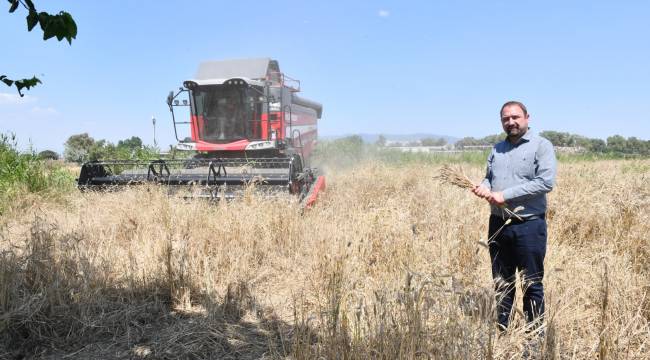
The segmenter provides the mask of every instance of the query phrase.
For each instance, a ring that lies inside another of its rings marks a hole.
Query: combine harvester
[[[83,164],[78,181],[80,189],[112,189],[122,186],[155,183],[168,186],[175,194],[180,189],[191,189],[191,196],[216,200],[240,197],[248,188],[266,194],[285,192],[297,195],[306,206],[312,205],[325,186],[325,178],[307,166],[317,139],[317,122],[322,116],[322,105],[296,95],[300,90],[300,82],[287,76],[281,72],[277,61],[267,58],[205,62],[200,65],[194,79],[185,81],[178,92],[170,92],[167,101],[172,117],[178,150],[192,151],[195,155],[185,159],[160,159],[152,161],[121,161],[117,160],[93,161]],[[174,111],[177,107],[189,107],[189,120],[177,120]],[[190,137],[179,140],[179,126],[189,126]]]

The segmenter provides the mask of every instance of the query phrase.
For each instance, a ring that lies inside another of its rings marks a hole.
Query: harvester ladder
[[[302,142],[300,130],[299,129],[296,129],[292,130],[292,147],[300,149],[300,152],[301,158],[304,162],[305,160],[304,153],[303,151],[304,147]],[[297,134],[297,138],[299,143],[299,146],[295,146],[295,141],[296,137],[295,134]],[[310,167],[306,165],[308,164],[303,164],[307,167]]]

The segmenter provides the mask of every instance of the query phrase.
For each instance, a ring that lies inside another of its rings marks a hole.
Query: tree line
[[[550,141],[554,146],[563,147],[573,147],[587,152],[600,153],[610,153],[629,154],[650,155],[650,140],[642,140],[635,137],[630,137],[626,138],[620,135],[614,135],[609,137],[605,140],[596,138],[590,138],[583,136],[566,132],[550,131],[543,131],[539,134]],[[456,148],[462,148],[468,146],[482,146],[493,145],[505,139],[506,135],[505,133],[491,135],[478,139],[471,137],[465,137],[456,142]]]
[[[103,139],[97,141],[87,133],[83,133],[70,136],[64,145],[64,159],[69,162],[81,163],[86,161],[90,161],[104,159],[127,160],[144,159],[153,159],[159,157],[159,151],[156,147],[145,145],[139,137],[135,136],[119,141],[115,144]]]
[[[65,143],[63,157],[66,161],[80,163],[87,161],[106,159],[124,160],[147,159],[154,159],[159,157],[159,148],[143,144],[142,140],[136,136],[120,140],[115,144],[103,139],[96,140],[87,133],[83,133],[70,136]],[[650,140],[642,140],[635,137],[625,137],[618,135],[611,136],[604,140],[596,138],[591,138],[565,132],[549,131],[543,131],[539,135],[546,138],[555,146],[562,147],[573,147],[580,151],[595,153],[650,155]],[[454,144],[457,149],[462,149],[471,146],[491,146],[505,139],[505,133],[484,136],[483,138],[465,137],[459,140]],[[345,151],[363,147],[363,139],[359,136],[355,135],[339,140],[336,145],[344,144]],[[412,146],[441,146],[446,144],[445,138],[427,139],[414,142]],[[46,150],[39,153],[39,157],[45,159],[59,159],[59,154],[50,150]],[[387,139],[381,135],[375,145],[382,147],[387,145]]]

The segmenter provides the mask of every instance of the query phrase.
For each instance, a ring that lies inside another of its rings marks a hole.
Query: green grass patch
[[[45,161],[39,158],[33,151],[23,152],[18,152],[15,136],[11,135],[0,134],[0,214],[10,207],[19,196],[29,193],[48,195],[58,195],[74,189],[74,176],[59,163],[52,161]]]
[[[576,154],[568,153],[561,153],[556,152],[556,155],[559,161],[568,163],[589,161],[616,160],[620,160],[641,159],[648,158],[648,156],[640,155],[618,153],[616,152],[592,152],[574,153]]]
[[[405,152],[395,148],[378,146],[373,144],[365,144],[359,136],[351,136],[331,141],[323,141],[319,142],[314,154],[313,162],[316,167],[324,167],[348,168],[363,162],[374,161],[397,166],[415,164],[428,164],[435,165],[447,163],[459,163],[482,164],[486,162],[489,151],[457,151],[428,153],[426,152]]]
[[[626,163],[621,167],[621,172],[624,174],[641,174],[650,173],[650,163],[647,162],[633,161],[632,162]]]

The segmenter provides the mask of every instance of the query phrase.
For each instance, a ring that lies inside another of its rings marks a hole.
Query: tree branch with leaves
[[[38,24],[43,32],[43,40],[45,41],[51,38],[56,37],[58,41],[66,39],[70,45],[72,40],[76,38],[77,32],[77,27],[75,21],[69,13],[62,11],[55,15],[44,12],[38,12],[32,0],[7,0],[10,4],[9,13],[13,13],[21,6],[27,10],[26,22],[28,31],[32,31]],[[11,79],[6,75],[0,75],[0,80],[8,86],[15,86],[20,96],[24,96],[22,89],[30,89],[42,82],[35,76],[18,80]]]

